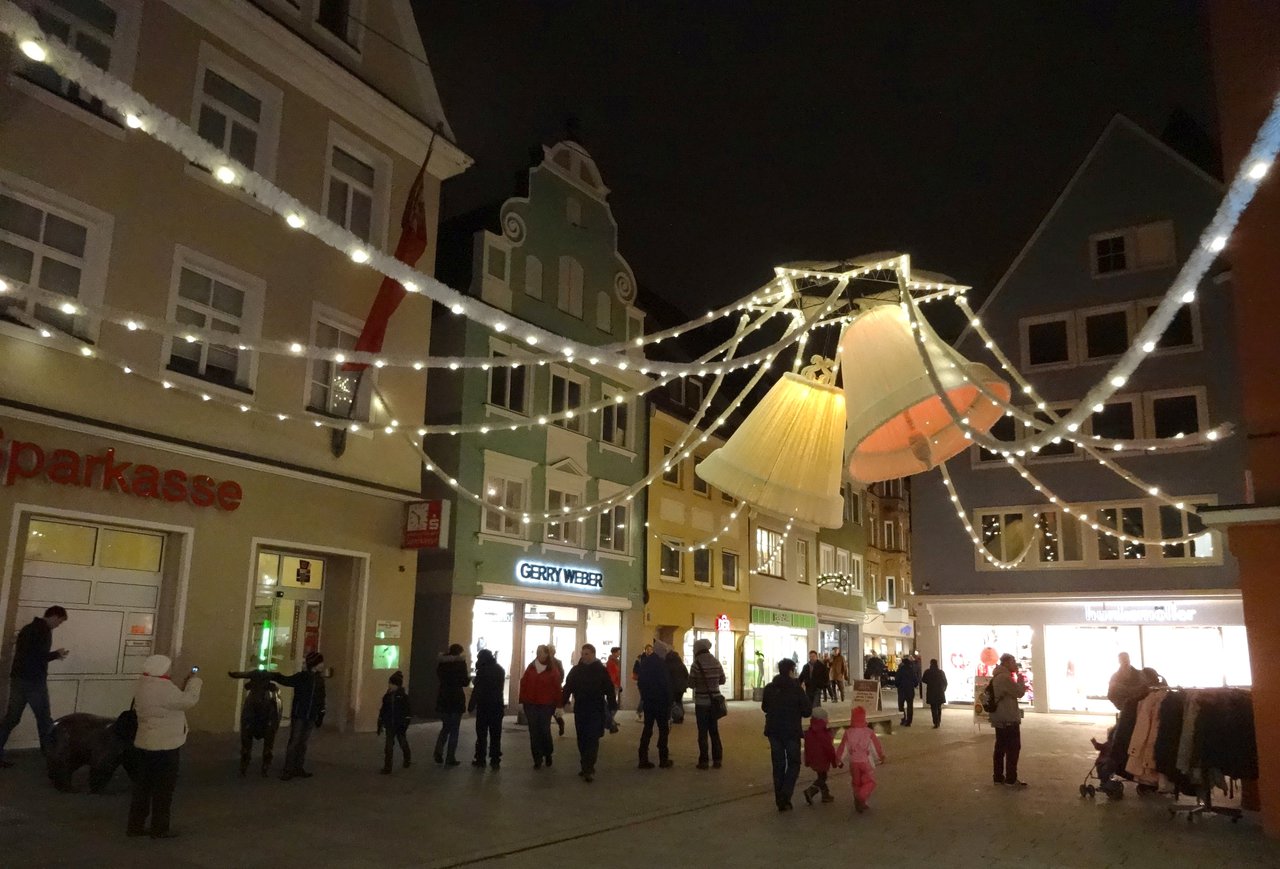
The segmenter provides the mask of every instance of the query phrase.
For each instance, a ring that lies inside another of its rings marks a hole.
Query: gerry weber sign
[[[520,582],[562,586],[567,587],[579,587],[586,590],[603,590],[603,573],[570,567],[553,565],[530,561],[519,561],[516,567],[516,577]]]
[[[1085,622],[1110,623],[1189,623],[1194,621],[1197,610],[1193,608],[1180,607],[1176,602],[1170,601],[1148,602],[1127,602],[1087,603],[1083,606]]]

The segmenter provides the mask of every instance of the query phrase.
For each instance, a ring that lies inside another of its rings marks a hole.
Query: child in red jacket
[[[834,801],[827,783],[828,770],[838,762],[832,734],[828,727],[829,717],[827,710],[821,707],[815,707],[812,712],[811,723],[804,736],[804,763],[818,774],[816,781],[806,788],[803,793],[806,802],[812,806],[813,797],[821,791],[823,803]]]

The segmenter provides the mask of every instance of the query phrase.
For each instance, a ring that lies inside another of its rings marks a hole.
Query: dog
[[[49,777],[60,792],[75,792],[71,777],[82,766],[89,765],[89,789],[92,794],[101,794],[122,762],[131,780],[134,772],[130,749],[132,740],[129,736],[120,732],[119,719],[83,713],[72,713],[59,718],[54,722],[46,758]]]
[[[241,753],[240,758],[240,776],[245,776],[250,765],[254,739],[263,740],[263,748],[261,774],[267,777],[272,762],[274,741],[279,727],[281,712],[278,688],[271,679],[269,671],[257,670],[227,673],[232,678],[245,680],[246,693],[240,716]]]

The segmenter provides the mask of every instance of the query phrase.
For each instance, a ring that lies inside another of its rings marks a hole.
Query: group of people
[[[844,691],[849,679],[849,668],[840,648],[836,647],[829,653],[820,654],[815,650],[809,650],[809,660],[801,670],[799,680],[805,689],[811,705],[828,701],[835,702],[844,700]]]

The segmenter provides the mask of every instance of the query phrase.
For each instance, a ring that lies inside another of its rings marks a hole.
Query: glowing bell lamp
[[[840,343],[842,379],[849,414],[845,445],[849,476],[864,484],[908,476],[928,470],[965,450],[971,444],[934,389],[917,348],[921,340],[946,395],[972,429],[986,433],[1003,414],[1002,407],[980,394],[977,383],[1007,402],[1011,387],[983,364],[968,361],[939,338],[922,319],[918,331],[912,329],[906,312],[897,304],[882,304],[865,311],[846,327]]]
[[[829,364],[816,364],[801,374],[785,372],[724,445],[696,465],[697,476],[728,494],[753,505],[804,522],[828,528],[839,528],[843,521],[843,501],[841,496],[843,435],[845,427],[845,398],[840,389],[832,385]]]

